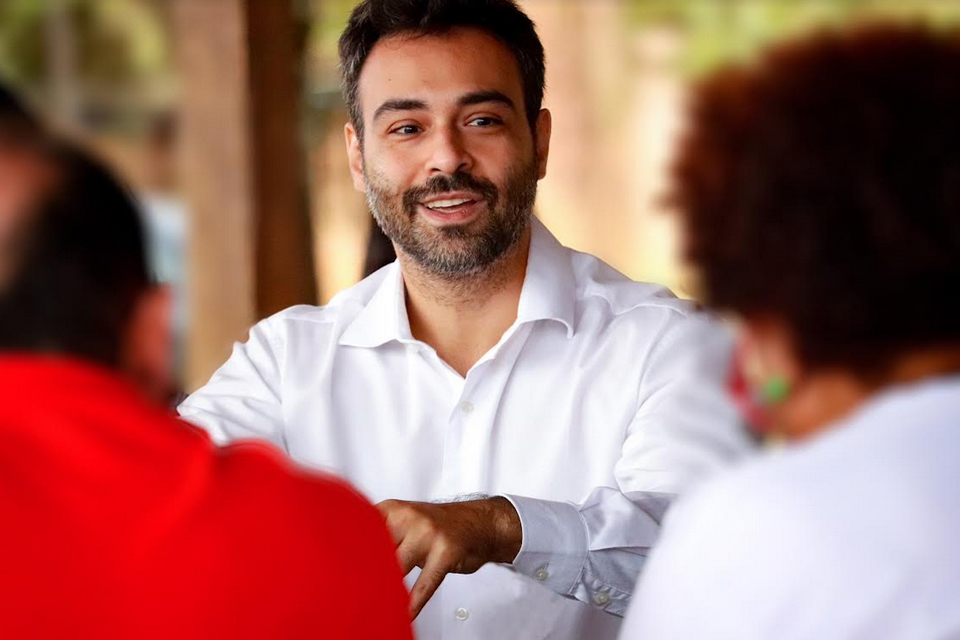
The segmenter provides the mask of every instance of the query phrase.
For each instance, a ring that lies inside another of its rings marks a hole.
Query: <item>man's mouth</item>
[[[472,194],[455,195],[447,195],[427,200],[421,202],[421,205],[432,211],[445,214],[452,214],[460,212],[469,207],[479,202],[482,199]]]
[[[477,217],[483,209],[485,200],[482,196],[467,192],[455,193],[440,194],[424,200],[419,203],[428,217],[433,218],[437,224],[463,224],[469,222]]]
[[[474,200],[468,199],[452,199],[448,200],[441,200],[428,203],[424,205],[432,210],[444,212],[445,211],[454,209],[462,205],[475,202]]]

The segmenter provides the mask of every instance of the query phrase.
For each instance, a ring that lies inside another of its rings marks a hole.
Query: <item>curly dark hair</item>
[[[536,121],[541,108],[545,89],[545,54],[534,24],[513,0],[364,0],[353,10],[346,28],[339,41],[339,52],[344,98],[353,124],[362,140],[363,123],[358,94],[359,79],[364,63],[379,40],[398,34],[431,35],[442,34],[459,27],[478,28],[501,40],[517,60],[524,92],[525,108],[531,130],[535,131]]]
[[[860,371],[876,370],[908,350],[960,343],[960,40],[956,32],[936,32],[927,27],[876,24],[847,31],[829,31],[770,49],[754,64],[726,68],[698,84],[691,105],[691,121],[674,166],[671,201],[678,209],[684,234],[684,256],[699,274],[700,295],[707,305],[755,318],[772,316],[788,323],[794,333],[800,358],[809,366],[840,366]]]

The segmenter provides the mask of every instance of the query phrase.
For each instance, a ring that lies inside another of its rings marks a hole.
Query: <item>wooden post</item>
[[[316,302],[310,233],[303,177],[305,173],[299,141],[300,63],[296,26],[291,0],[172,0],[173,18],[179,57],[182,99],[182,182],[190,214],[189,254],[190,302],[186,387],[194,390],[228,357],[233,342],[244,339],[250,326],[258,320],[289,305]]]

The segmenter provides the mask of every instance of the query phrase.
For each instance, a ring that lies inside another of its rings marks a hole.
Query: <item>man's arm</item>
[[[620,616],[624,615],[646,557],[658,538],[662,519],[674,498],[751,451],[753,446],[743,430],[735,407],[728,400],[725,386],[733,346],[726,332],[704,316],[694,316],[666,325],[645,359],[636,413],[628,429],[614,473],[617,487],[596,487],[581,505],[508,496],[516,507],[524,528],[524,544],[513,565],[518,571],[534,578],[561,595],[572,597]]]
[[[207,384],[185,399],[177,409],[182,418],[205,429],[218,444],[244,439],[266,440],[285,451],[280,383],[282,350],[274,318],[269,318],[252,327],[247,343],[235,343],[231,356],[213,375]]]
[[[521,524],[517,513],[509,501],[501,497],[442,504],[388,500],[377,505],[397,546],[397,557],[405,575],[415,567],[421,567],[421,572],[410,593],[410,615],[415,618],[448,573],[472,573],[488,562],[510,563],[519,551],[522,539]]]
[[[751,444],[740,430],[735,410],[726,399],[723,383],[729,362],[730,342],[713,324],[697,319],[671,324],[647,356],[637,412],[626,432],[622,455],[615,468],[618,487],[597,487],[581,505],[516,496],[441,505],[390,501],[380,506],[400,547],[402,568],[430,567],[413,589],[413,610],[420,610],[447,572],[470,573],[486,562],[511,562],[515,569],[562,595],[572,597],[616,615],[624,615],[645,558],[658,536],[661,519],[673,497],[709,474],[748,452]],[[522,541],[517,554],[511,558],[518,534]]]

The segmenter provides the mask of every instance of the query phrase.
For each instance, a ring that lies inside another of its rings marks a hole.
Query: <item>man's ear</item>
[[[543,179],[546,175],[552,129],[552,116],[549,110],[545,109],[541,109],[536,122],[536,142],[538,158],[538,178]]]
[[[347,123],[344,127],[346,147],[350,171],[355,189],[363,193],[366,191],[366,187],[363,166],[363,160],[362,147],[359,135],[352,123]]]
[[[121,364],[125,372],[150,398],[159,403],[167,403],[174,389],[172,315],[173,297],[169,287],[163,285],[151,287],[139,296],[130,315],[126,329],[123,357]]]

